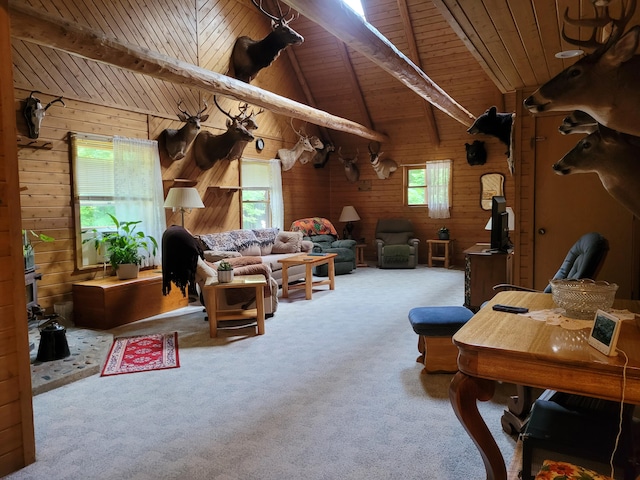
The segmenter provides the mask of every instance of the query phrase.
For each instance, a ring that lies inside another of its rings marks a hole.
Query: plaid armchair
[[[321,217],[310,217],[297,220],[293,222],[290,228],[291,231],[301,231],[303,234],[303,240],[308,240],[314,243],[313,252],[337,253],[334,261],[336,275],[349,273],[356,268],[356,240],[339,240],[336,229],[328,219]],[[328,265],[321,265],[314,268],[314,275],[319,276],[328,276]]]

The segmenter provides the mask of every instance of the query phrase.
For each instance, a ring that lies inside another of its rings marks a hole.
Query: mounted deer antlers
[[[339,161],[343,164],[345,172],[346,177],[349,182],[354,183],[358,181],[360,173],[356,163],[358,159],[359,151],[357,149],[355,156],[351,157],[352,158],[343,157],[341,151],[341,146],[338,149],[338,157]]]
[[[45,115],[46,110],[53,104],[59,102],[64,106],[66,106],[61,96],[53,100],[43,107],[39,99],[33,96],[34,93],[43,93],[38,91],[32,91],[27,99],[23,112],[26,120],[29,131],[29,138],[36,139],[39,137],[40,128]]]
[[[178,103],[177,107],[179,111],[178,118],[186,124],[179,129],[165,129],[161,134],[159,139],[171,160],[178,160],[184,158],[188,149],[198,133],[201,127],[201,123],[207,120],[210,115],[201,115],[208,107],[206,100],[203,102],[205,106],[194,115],[190,115],[187,111],[181,108],[182,102],[182,98]]]
[[[380,152],[380,146],[379,142],[371,142],[368,146],[371,164],[379,179],[387,179],[398,167],[397,163],[391,159],[381,159],[383,152]]]
[[[633,16],[636,8],[636,0],[630,0],[628,4],[622,3],[623,10],[619,19],[614,19],[609,16],[609,2],[602,2],[592,1],[592,5],[595,13],[595,18],[577,19],[570,18],[568,14],[569,7],[565,8],[562,36],[563,40],[572,45],[588,48],[592,48],[597,49],[601,47],[605,47],[617,41],[623,33],[626,26]],[[587,40],[574,39],[567,36],[565,32],[565,27],[567,24],[582,27],[588,27],[593,29],[590,38]],[[608,33],[606,27],[612,25]]]

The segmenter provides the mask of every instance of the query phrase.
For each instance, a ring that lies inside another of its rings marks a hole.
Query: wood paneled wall
[[[20,200],[18,184],[18,170],[15,137],[15,121],[13,115],[13,85],[10,56],[9,22],[7,0],[0,0],[0,477],[35,461],[35,445],[33,419],[31,382],[24,282],[20,220]]]

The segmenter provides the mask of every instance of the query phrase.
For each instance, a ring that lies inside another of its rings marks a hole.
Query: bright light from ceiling
[[[364,11],[361,4],[360,0],[343,0],[343,2],[349,6],[352,10],[358,14],[363,18],[365,18]]]

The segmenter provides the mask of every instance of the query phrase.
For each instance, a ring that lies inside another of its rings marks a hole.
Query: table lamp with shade
[[[205,208],[205,207],[196,188],[190,187],[175,187],[170,189],[164,204],[164,208],[172,208],[174,212],[179,210],[181,213],[182,226],[184,227],[184,215],[185,211],[189,213],[193,208]]]
[[[348,239],[352,239],[352,232],[354,227],[353,222],[361,220],[357,212],[353,206],[344,206],[341,213],[339,220],[341,222],[346,222],[345,231],[344,229],[343,234],[344,238]]]

